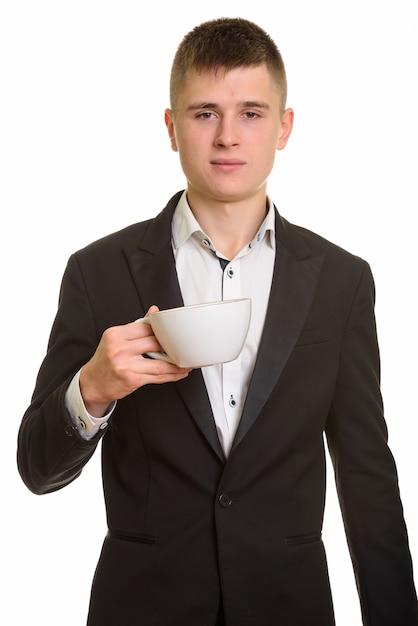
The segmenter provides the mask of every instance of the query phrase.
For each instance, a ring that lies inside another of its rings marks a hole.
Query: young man
[[[59,306],[46,357],[40,370],[32,402],[23,419],[19,435],[18,462],[23,481],[38,494],[62,488],[78,476],[102,437],[103,477],[109,529],[94,578],[88,622],[89,626],[274,626],[332,626],[334,618],[324,547],[321,538],[325,492],[324,432],[330,449],[365,624],[380,626],[418,626],[418,613],[408,541],[393,458],[389,449],[379,387],[379,359],[374,317],[374,286],[368,264],[308,231],[292,225],[279,215],[265,189],[277,150],[284,149],[293,128],[293,111],[286,107],[286,77],[281,57],[272,39],[256,25],[241,19],[219,19],[202,24],[185,36],[175,56],[171,78],[171,108],[164,114],[172,149],[178,152],[187,182],[186,191],[177,193],[158,216],[91,244],[71,257],[63,279]],[[245,347],[236,362],[190,371],[143,355],[160,348],[149,327],[133,321],[150,310],[237,297],[252,297],[252,320]]]

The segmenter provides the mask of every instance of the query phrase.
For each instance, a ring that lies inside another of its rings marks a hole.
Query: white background
[[[169,70],[174,52],[183,35],[200,21],[225,15],[246,17],[259,23],[274,37],[284,57],[289,81],[289,105],[295,109],[295,128],[287,148],[279,154],[268,190],[284,216],[317,232],[370,261],[377,285],[377,315],[382,362],[382,383],[391,447],[396,456],[412,554],[418,568],[417,445],[417,271],[416,248],[418,109],[417,81],[418,25],[416,0],[307,0],[277,1],[145,2],[141,0],[3,0],[0,10],[1,305],[2,407],[0,470],[2,499],[0,565],[2,572],[1,623],[8,626],[80,626],[85,623],[91,580],[105,530],[98,452],[77,481],[58,493],[40,497],[30,494],[18,476],[15,460],[16,436],[21,417],[28,404],[56,308],[60,280],[69,254],[90,241],[133,222],[155,215],[184,183],[177,156],[170,150],[162,115],[168,103]],[[361,622],[353,577],[330,471],[324,537],[327,548],[338,626],[359,626]]]

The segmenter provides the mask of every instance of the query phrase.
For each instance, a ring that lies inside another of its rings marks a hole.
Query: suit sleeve
[[[380,362],[374,312],[374,282],[369,268],[366,263],[353,301],[342,345],[337,384],[327,426],[327,440],[334,468],[338,494],[361,603],[364,624],[384,626],[394,625],[413,626],[418,625],[418,610],[407,534],[399,491],[396,466],[388,445],[388,436],[380,390]]]
[[[103,431],[89,441],[85,441],[78,432],[65,405],[65,393],[72,379],[77,372],[92,356],[97,346],[99,339],[89,303],[89,298],[75,255],[69,260],[61,285],[58,309],[49,339],[47,353],[40,368],[30,406],[23,417],[18,434],[17,463],[20,474],[27,487],[36,494],[43,494],[62,488],[79,476],[83,467],[93,454],[102,435]]]

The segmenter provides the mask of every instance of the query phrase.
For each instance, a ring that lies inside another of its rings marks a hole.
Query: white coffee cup
[[[148,356],[174,363],[181,367],[197,368],[219,363],[228,362],[237,358],[241,351],[247,335],[251,316],[251,299],[246,298],[204,303],[157,311],[135,321],[149,324],[164,352],[148,352]]]

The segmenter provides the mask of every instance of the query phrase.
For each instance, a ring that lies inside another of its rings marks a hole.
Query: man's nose
[[[221,119],[217,128],[217,132],[215,142],[218,147],[231,147],[235,146],[239,144],[239,137],[238,124],[236,120],[226,117]]]

